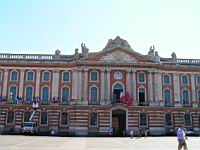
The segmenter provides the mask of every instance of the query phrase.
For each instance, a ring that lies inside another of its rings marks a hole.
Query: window
[[[47,119],[48,121],[47,116],[47,112],[41,112],[41,121],[40,119],[41,125],[47,125]]]
[[[31,112],[25,112],[24,115],[24,122],[29,122],[29,118],[31,117]]]
[[[12,111],[8,111],[7,118],[7,124],[13,124],[14,122],[14,112]]]
[[[197,77],[197,85],[200,85],[200,75],[198,76]]]
[[[63,112],[62,114],[61,112],[61,125],[68,125],[68,113],[67,112]]]
[[[10,93],[9,97],[10,101],[15,102],[16,98],[16,92],[17,94],[16,87],[15,86],[11,86],[10,89]]]
[[[11,79],[10,77],[11,81],[17,81],[18,77],[18,72],[16,71],[12,71],[11,74]]]
[[[47,87],[43,87],[42,92],[42,101],[48,101],[49,97],[49,88]]]
[[[31,102],[33,97],[33,88],[31,86],[27,86],[29,87],[26,87],[26,101]]]
[[[169,113],[168,112],[165,116],[165,122],[166,126],[172,126],[172,115]]]
[[[170,76],[166,74],[163,76],[164,84],[170,84]]]
[[[183,104],[189,104],[189,94],[188,90],[183,90]]]
[[[144,103],[145,101],[145,89],[143,88],[139,88],[139,102],[142,103],[140,102]]]
[[[145,77],[144,73],[139,73],[139,80],[138,81],[142,83],[146,82],[145,81]]]
[[[91,101],[92,103],[96,103],[97,101],[97,88],[96,87],[92,87],[91,90]]]
[[[69,88],[67,87],[63,87],[62,90],[62,102],[67,102],[69,97]]]
[[[64,72],[63,75],[63,82],[69,82],[70,80],[70,76],[69,72]]]
[[[182,84],[184,85],[188,85],[188,77],[185,75],[183,75],[182,78]]]
[[[34,79],[34,73],[32,71],[28,71],[27,74],[27,81],[33,81]]]
[[[50,80],[50,78],[49,71],[48,73],[47,71],[43,73],[43,81],[46,82]]]
[[[140,126],[147,126],[147,117],[146,113],[141,113],[140,116]]]
[[[94,113],[94,112],[90,114],[90,126],[97,126],[97,113]]]
[[[186,126],[191,126],[191,118],[190,114],[186,114],[184,115],[184,119],[185,123],[184,121],[185,125]]]
[[[3,74],[1,70],[0,71],[0,81],[2,81]]]
[[[171,97],[170,90],[166,89],[164,92],[164,98],[165,104],[170,104],[171,102]]]
[[[198,91],[198,101],[200,105],[200,91]]]
[[[98,75],[96,71],[92,71],[91,74],[91,81],[98,81]]]

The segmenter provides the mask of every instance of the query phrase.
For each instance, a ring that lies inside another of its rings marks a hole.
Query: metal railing
[[[0,54],[0,59],[9,59],[13,60],[11,59],[15,60],[13,59],[28,60],[51,60],[53,59],[53,55],[38,54]]]

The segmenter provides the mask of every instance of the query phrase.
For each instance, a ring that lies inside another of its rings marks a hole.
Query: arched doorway
[[[124,95],[125,90],[124,89],[124,85],[122,83],[118,82],[117,82],[114,84],[113,85],[112,89],[113,95],[112,99],[113,103],[119,102],[120,98],[120,94]]]
[[[116,136],[123,136],[123,135],[126,131],[126,111],[121,109],[115,109],[117,110],[112,110],[112,121],[113,135]]]

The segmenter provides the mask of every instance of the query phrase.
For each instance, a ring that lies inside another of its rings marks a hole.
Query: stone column
[[[9,69],[5,68],[7,69],[4,69],[3,83],[3,88],[2,86],[3,89],[2,96],[7,96],[7,87],[8,79],[8,75]]]
[[[84,69],[84,79],[83,83],[84,81],[83,88],[83,104],[87,105],[89,100],[88,99],[88,69]]]
[[[106,90],[105,88],[106,92],[106,100],[109,100],[107,101],[111,100],[110,91],[110,72],[111,70],[110,69],[106,69],[107,73],[106,74]]]
[[[73,100],[77,100],[78,98],[78,83],[77,85],[78,81],[78,71],[77,70],[73,70],[72,73],[72,98]]]
[[[163,99],[162,96],[162,77],[160,72],[154,72],[154,95],[155,97],[154,98],[156,102],[160,102],[160,105],[164,105],[163,101],[161,100]]]
[[[24,77],[25,71],[24,69],[20,69],[20,77],[19,90],[19,97],[23,97],[24,81]]]
[[[133,104],[136,105],[138,104],[137,98],[137,94],[136,89],[137,91],[136,86],[136,82],[137,84],[136,77],[136,70],[132,70],[132,83],[131,81],[132,87],[132,94],[133,100]]]
[[[148,77],[148,100],[150,104],[153,103],[153,91],[154,93],[153,88],[153,77],[152,79],[153,76],[152,75],[153,71],[149,70],[148,74],[149,72]]]
[[[59,70],[53,70],[53,75],[52,88],[52,99],[54,97],[58,97],[59,81]]]
[[[100,104],[104,103],[103,104],[105,103],[105,91],[104,93],[105,87],[105,69],[103,69],[105,68],[101,69],[101,83],[100,87],[101,85],[100,90],[100,94],[101,92],[100,97]]]
[[[83,88],[82,81],[82,70],[78,70],[78,84],[77,82],[78,86],[77,89],[78,87],[77,92],[78,90],[77,98],[81,101],[83,96],[82,91],[82,86]]]
[[[131,93],[131,74],[130,76],[131,72],[130,74],[131,70],[127,70],[126,75],[126,89],[125,94],[127,90],[129,93],[130,95]]]
[[[195,82],[195,75],[193,74],[189,75],[191,76],[191,88],[192,92],[191,90],[192,94],[192,97],[191,102],[193,106],[193,107],[197,107],[197,102],[196,95]]]
[[[35,97],[39,97],[40,91],[40,79],[41,71],[42,70],[38,69],[36,71],[36,84],[35,93]]]
[[[174,103],[175,107],[177,107],[181,106],[181,105],[180,101],[181,103],[180,98],[180,86],[179,73],[174,73],[173,75],[174,89],[174,101],[175,105]]]

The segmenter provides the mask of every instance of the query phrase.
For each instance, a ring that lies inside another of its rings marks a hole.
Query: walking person
[[[132,139],[134,135],[134,131],[132,130],[131,129],[130,134],[131,139]]]
[[[177,131],[178,146],[178,150],[182,150],[180,149],[184,148],[184,150],[188,150],[186,142],[187,138],[187,137],[183,128],[183,124],[182,126],[181,124]]]

